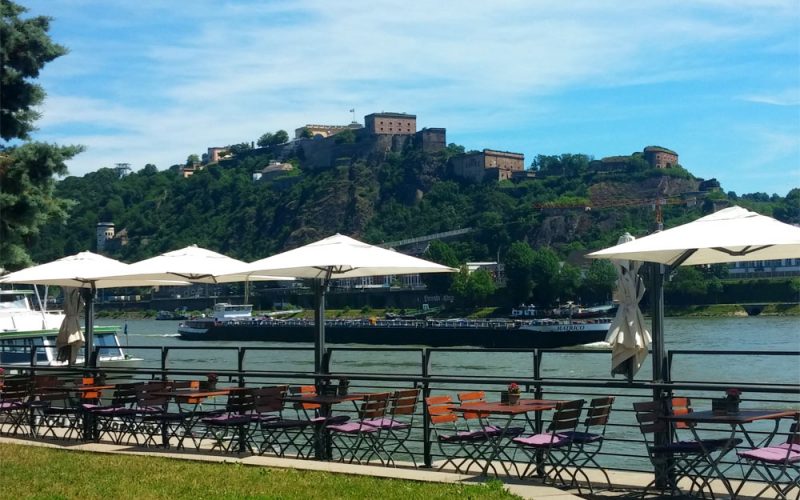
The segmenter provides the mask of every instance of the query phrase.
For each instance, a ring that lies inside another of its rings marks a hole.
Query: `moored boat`
[[[67,362],[57,360],[56,338],[65,314],[58,311],[35,310],[31,304],[32,290],[0,290],[0,364],[9,365],[29,365],[31,361],[31,351],[35,346],[36,365],[53,366],[65,366]],[[119,328],[95,326],[93,330],[94,345],[99,348],[98,367],[134,367],[139,365],[142,359],[128,356],[123,350],[118,337]],[[79,355],[76,361],[78,365],[83,363],[83,356]]]
[[[325,320],[326,341],[330,343],[351,343],[381,345],[425,345],[435,347],[460,346],[475,346],[501,348],[554,348],[588,344],[603,341],[610,325],[611,318],[601,318],[590,320],[554,320],[550,323],[543,320],[519,321],[502,320],[434,319],[341,319]],[[237,317],[224,314],[226,304],[218,304],[212,317],[185,321],[177,327],[180,338],[186,340],[216,340],[292,342],[314,342],[314,321],[302,319],[278,319],[267,317],[256,318],[241,314]]]

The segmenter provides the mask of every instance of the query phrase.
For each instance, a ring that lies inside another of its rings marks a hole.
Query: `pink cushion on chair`
[[[405,429],[409,427],[409,424],[397,421],[390,418],[380,418],[376,419],[364,420],[363,423],[370,426],[383,429]]]
[[[380,431],[378,428],[356,422],[342,423],[344,424],[330,425],[326,428],[334,432],[351,433],[371,433]]]
[[[792,463],[800,461],[800,452],[791,451],[786,447],[774,446],[776,447],[769,447],[753,449],[736,453],[741,457],[752,460],[762,461],[767,463],[778,464],[786,462]]]
[[[545,448],[550,446],[557,447],[567,445],[571,443],[571,440],[566,435],[560,434],[543,433],[530,436],[515,438],[512,441],[518,444],[531,447],[543,447]]]

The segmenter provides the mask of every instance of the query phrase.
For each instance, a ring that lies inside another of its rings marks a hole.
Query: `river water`
[[[313,371],[313,344],[258,342],[212,342],[182,341],[176,336],[177,321],[127,320],[127,335],[121,335],[121,341],[129,345],[129,354],[145,359],[143,366],[160,368],[160,346],[177,346],[181,349],[169,351],[169,367],[176,368],[211,370],[231,370],[236,368],[236,348],[240,346],[271,349],[249,351],[245,358],[245,369],[284,371]],[[751,351],[800,351],[800,317],[738,317],[708,319],[686,318],[666,318],[665,323],[665,343],[668,350]],[[727,382],[800,383],[800,363],[797,356],[751,356],[675,354],[672,368],[673,381],[723,381]],[[526,353],[436,352],[432,357],[431,375],[533,377],[531,355]],[[337,372],[417,375],[421,373],[420,353],[416,352],[399,353],[369,351],[370,346],[360,346],[368,351],[334,351],[331,370]],[[610,360],[605,343],[582,347],[593,352],[587,354],[570,349],[544,354],[542,370],[543,377],[590,378],[608,378]],[[648,359],[636,378],[647,380],[653,372]],[[119,320],[97,320],[98,325],[121,324]],[[331,345],[330,347],[360,347],[353,345]],[[303,347],[308,350],[283,350]]]
[[[665,323],[665,343],[668,350],[711,351],[743,351],[749,354],[674,354],[671,379],[676,382],[723,382],[735,387],[737,383],[775,383],[800,385],[800,356],[793,354],[769,355],[765,352],[800,351],[800,317],[739,317],[711,319],[666,318]],[[172,368],[210,371],[233,370],[237,367],[237,348],[243,346],[249,348],[244,360],[245,370],[310,372],[314,369],[312,344],[290,344],[259,342],[190,342],[177,339],[177,321],[128,320],[127,335],[121,336],[121,342],[129,344],[128,353],[144,360],[142,366],[159,369],[161,348],[169,345],[168,367]],[[500,377],[509,380],[533,377],[532,355],[528,353],[451,352],[444,350],[432,354],[430,374],[436,376],[463,376]],[[650,471],[650,466],[645,457],[631,410],[631,402],[649,398],[647,391],[618,391],[604,449],[608,466]],[[332,372],[422,375],[420,351],[398,352],[375,351],[373,346],[352,346],[335,346],[331,366]],[[608,346],[604,343],[575,349],[566,349],[543,354],[542,377],[546,379],[608,379],[610,366]],[[764,401],[746,394],[744,404],[757,407],[799,408],[798,397],[794,395],[761,396]],[[686,394],[694,398],[697,407],[709,407],[708,401],[702,398],[723,396],[696,391]],[[635,378],[644,381],[653,378],[650,357]],[[470,389],[467,385],[439,385],[435,392]],[[757,432],[770,432],[770,422],[757,422],[749,428]],[[503,385],[474,384],[471,388],[501,390]],[[582,395],[578,388],[575,398],[603,394],[602,389]],[[121,324],[112,320],[98,320],[99,325]],[[342,347],[360,348],[364,350],[335,350]],[[412,447],[418,449],[420,436]]]

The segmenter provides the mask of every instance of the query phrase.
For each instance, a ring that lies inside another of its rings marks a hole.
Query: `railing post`
[[[169,347],[165,346],[162,346],[160,356],[160,364],[162,376],[162,380],[167,380],[167,359],[168,355]]]
[[[432,448],[430,422],[426,400],[430,395],[430,389],[429,380],[431,353],[429,348],[422,348],[422,376],[423,380],[422,384],[423,406],[423,441],[424,467],[428,468],[432,468],[432,459],[431,446]]]
[[[238,385],[240,387],[245,387],[244,368],[244,359],[246,352],[245,348],[239,347],[237,351],[237,364],[238,380],[239,378]]]
[[[542,351],[538,349],[534,349],[533,354],[533,378],[537,383],[534,390],[534,399],[543,399],[543,388],[541,383]],[[542,412],[536,411],[534,420],[536,433],[540,433],[542,430]]]

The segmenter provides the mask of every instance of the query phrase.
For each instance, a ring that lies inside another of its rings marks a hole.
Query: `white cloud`
[[[518,1],[474,2],[355,1],[333,4],[319,0],[301,0],[286,3],[194,1],[189,9],[158,1],[108,2],[31,1],[41,13],[56,16],[55,27],[64,22],[62,43],[73,51],[48,67],[45,83],[51,95],[43,109],[41,138],[86,144],[89,149],[72,162],[73,173],[78,174],[124,160],[138,168],[151,161],[163,169],[211,146],[257,139],[263,132],[284,129],[290,131],[306,123],[346,123],[351,118],[347,110],[356,106],[359,121],[364,114],[380,110],[416,113],[421,126],[447,126],[451,141],[459,134],[486,135],[486,147],[505,130],[524,128],[533,120],[564,119],[551,98],[598,88],[611,89],[669,83],[701,82],[713,86],[721,73],[730,79],[732,53],[753,39],[777,47],[794,31],[799,7],[794,0],[704,0],[681,6],[667,1],[610,3],[585,0],[567,3]],[[785,91],[739,92],[743,99],[774,104],[798,102],[796,85]],[[613,116],[634,115],[627,109]],[[513,149],[525,151],[525,143]]]

